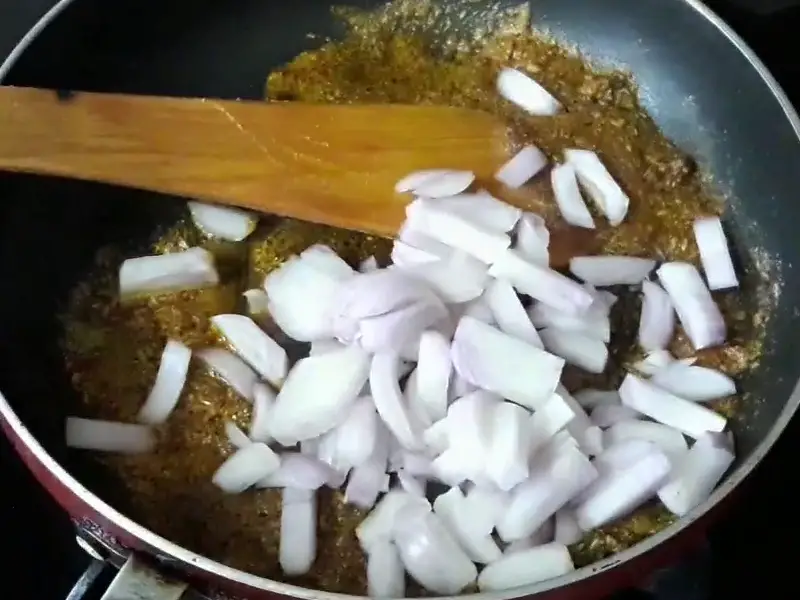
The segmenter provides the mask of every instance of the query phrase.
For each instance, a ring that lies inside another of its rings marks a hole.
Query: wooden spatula
[[[475,172],[479,182],[491,182],[493,174],[508,158],[506,126],[488,113],[440,106],[367,105],[323,105],[151,97],[0,87],[0,169],[99,181],[253,209],[344,228],[393,236],[404,219],[404,208],[410,197],[394,193],[394,183],[411,171],[434,168],[466,169]],[[563,265],[588,238],[571,228],[562,233],[566,240],[553,240],[553,263]]]

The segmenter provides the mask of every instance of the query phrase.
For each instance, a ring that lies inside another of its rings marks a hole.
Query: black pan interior
[[[800,302],[800,284],[791,264],[800,263],[800,247],[795,238],[796,223],[800,222],[800,205],[793,200],[800,185],[800,144],[780,104],[748,60],[711,24],[683,0],[533,0],[533,18],[598,59],[628,65],[641,82],[644,101],[668,135],[707,166],[732,199],[726,218],[745,263],[752,247],[773,258],[774,278],[780,285],[780,302],[770,326],[769,347],[760,370],[742,384],[753,397],[737,435],[741,456],[746,456],[765,435],[793,390],[799,371],[792,344],[800,329],[793,310]],[[317,43],[305,34],[337,35],[338,31],[326,1],[300,0],[291,2],[194,0],[174,0],[166,5],[146,0],[76,0],[28,49],[4,83],[64,89],[228,98],[261,99],[267,72]],[[184,208],[180,199],[168,204],[152,194],[74,181],[4,174],[0,178],[0,261],[5,291],[0,296],[0,387],[24,420],[52,454],[110,501],[124,509],[124,504],[80,452],[67,454],[63,446],[63,419],[77,402],[64,372],[59,347],[60,325],[55,317],[72,285],[88,270],[96,248],[113,241],[141,237]]]

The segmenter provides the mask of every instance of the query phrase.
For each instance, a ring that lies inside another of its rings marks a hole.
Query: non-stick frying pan
[[[792,266],[800,261],[800,247],[795,238],[800,209],[794,197],[800,187],[798,117],[777,84],[744,43],[702,4],[693,0],[532,0],[536,24],[575,44],[593,58],[629,67],[640,84],[642,101],[668,136],[707,167],[730,199],[726,217],[741,257],[756,255],[769,264],[779,303],[768,328],[769,343],[759,369],[740,385],[749,397],[741,424],[737,420],[738,465],[709,500],[677,523],[635,547],[562,578],[497,595],[505,598],[548,592],[573,597],[599,596],[647,572],[695,531],[764,456],[785,427],[800,401],[796,388],[800,367],[793,343],[800,328],[794,309],[800,302],[800,282]],[[0,177],[0,271],[3,281],[0,357],[0,413],[5,430],[32,471],[79,523],[104,531],[103,538],[117,548],[141,550],[178,569],[198,585],[260,599],[276,594],[306,598],[330,595],[263,579],[224,566],[175,545],[124,517],[114,507],[125,508],[124,493],[106,484],[104,473],[82,455],[65,451],[62,421],[75,403],[56,342],[61,332],[56,316],[71,287],[89,267],[98,246],[148,233],[155,223],[171,219],[170,210],[146,193],[73,181],[4,174]],[[229,98],[261,99],[266,73],[315,43],[305,34],[338,35],[328,2],[303,0],[288,3],[263,1],[175,0],[165,5],[143,0],[75,0],[28,41],[33,42],[2,70],[4,83],[65,89]],[[181,211],[182,202],[175,200],[174,213]]]

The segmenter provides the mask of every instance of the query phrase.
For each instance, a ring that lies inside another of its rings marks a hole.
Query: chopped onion
[[[127,259],[122,263],[119,273],[119,291],[122,298],[212,287],[220,283],[213,255],[205,249],[193,246],[185,251]]]
[[[402,446],[409,450],[419,450],[423,448],[422,435],[422,425],[409,409],[399,386],[399,368],[400,360],[398,354],[382,352],[377,354],[373,357],[369,376],[370,386],[377,411],[381,418],[388,428],[396,437]]]
[[[685,434],[696,439],[706,432],[720,432],[724,430],[727,422],[725,418],[713,411],[703,406],[676,396],[658,387],[631,374],[627,374],[619,390],[622,403],[663,424],[679,430]]]
[[[390,542],[396,526],[403,526],[398,520],[399,515],[408,516],[408,511],[403,510],[411,507],[424,513],[431,511],[430,503],[426,499],[418,497],[398,489],[393,489],[383,496],[376,506],[356,528],[355,533],[363,550],[369,554],[374,546],[380,543]]]
[[[481,591],[497,591],[515,588],[540,582],[567,574],[575,569],[566,545],[556,542],[543,545],[505,555],[499,560],[486,567],[481,573],[478,579],[478,586]]]
[[[679,397],[696,402],[705,402],[731,395],[736,393],[735,381],[723,373],[706,367],[686,365],[676,361],[655,373],[650,380],[653,384]]]
[[[475,178],[474,172],[465,171],[437,169],[413,172],[398,181],[395,186],[395,191],[399,193],[412,193],[417,196],[428,198],[437,198],[453,196],[462,193],[471,185]]]
[[[581,406],[568,392],[563,385],[559,385],[555,393],[562,398],[574,414],[574,418],[570,420],[566,427],[568,432],[574,437],[583,452],[591,456],[599,454],[603,448],[603,434],[599,427],[593,424],[591,420]]]
[[[574,394],[574,398],[583,409],[592,409],[602,405],[617,404],[621,403],[619,394],[616,390],[604,391],[606,390],[585,389],[579,391]]]
[[[519,221],[515,230],[515,239],[514,249],[523,257],[528,260],[545,268],[549,266],[549,249],[550,235],[545,222],[543,218],[533,213],[524,213]]]
[[[593,464],[601,475],[625,469],[631,466],[643,457],[660,449],[670,460],[673,465],[678,460],[682,460],[675,457],[685,455],[687,449],[684,442],[683,450],[679,454],[660,448],[658,444],[648,441],[644,438],[640,439],[631,438],[620,441],[608,446],[601,454],[594,458]],[[586,491],[590,490],[592,486],[588,487]]]
[[[225,424],[225,430],[227,438],[231,445],[237,449],[240,449],[250,445],[253,441],[232,421],[227,421]]]
[[[217,469],[212,478],[213,483],[227,493],[238,493],[242,492],[280,467],[280,458],[266,445],[262,443],[252,443],[239,449],[233,454]]]
[[[249,434],[249,438],[253,441],[266,443],[270,441],[270,432],[269,434],[271,412],[276,398],[275,394],[269,386],[263,383],[258,383],[254,385],[253,394],[253,411]]]
[[[707,217],[694,220],[694,232],[701,260],[708,284],[709,289],[718,290],[738,287],[738,281],[728,245],[721,221],[718,217]]]
[[[359,272],[364,273],[374,271],[379,268],[376,257],[372,255],[362,261],[359,265]]]
[[[488,268],[485,263],[462,251],[454,250],[448,258],[415,265],[403,267],[403,271],[413,277],[426,282],[430,287],[445,302],[453,304],[467,302],[479,297],[483,293],[488,277]]]
[[[402,489],[411,494],[421,497],[425,497],[426,493],[426,482],[420,478],[414,476],[401,469],[397,473],[398,482],[399,482]]]
[[[254,231],[258,222],[257,215],[241,209],[230,207],[225,207],[194,201],[189,201],[188,206],[193,221],[197,228],[207,235],[230,241],[242,241]]]
[[[317,356],[325,353],[344,349],[346,346],[340,342],[333,340],[318,340],[311,343],[309,352],[309,356]]]
[[[638,412],[626,406],[618,404],[609,404],[595,407],[592,411],[590,417],[592,423],[597,426],[604,429],[612,426],[617,423],[636,419],[640,416]]]
[[[197,355],[215,375],[225,382],[238,393],[249,401],[253,401],[253,388],[258,379],[257,374],[241,359],[227,350],[216,348],[207,348],[197,352]]]
[[[317,535],[317,501],[315,492],[310,490],[285,488],[282,495],[281,528],[279,555],[279,562],[283,573],[289,576],[298,576],[307,573],[311,568],[316,557]]]
[[[438,496],[433,504],[434,511],[451,535],[455,538],[471,560],[480,564],[488,564],[501,558],[502,554],[498,546],[489,533],[483,533],[473,528],[473,524],[470,520],[464,496],[458,487],[454,487],[445,493]]]
[[[163,351],[156,379],[148,397],[137,416],[137,420],[142,423],[153,425],[164,423],[168,418],[178,401],[187,377],[191,355],[191,350],[179,341],[168,340]]]
[[[675,360],[668,350],[662,349],[652,351],[642,360],[633,365],[634,370],[644,375],[651,376],[658,371],[672,363]]]
[[[529,455],[534,456],[537,450],[545,446],[560,431],[575,418],[576,413],[559,394],[554,393],[529,419],[528,425],[529,449]]]
[[[579,367],[589,372],[598,374],[603,372],[606,366],[608,358],[608,350],[604,342],[576,332],[548,328],[538,331],[545,348],[551,353],[564,359],[569,363]]]
[[[456,594],[474,582],[477,576],[476,567],[449,532],[439,518],[430,512],[407,521],[395,531],[395,541],[407,573],[424,588],[431,592],[445,595]]]
[[[410,227],[453,248],[459,249],[488,264],[493,263],[501,253],[510,246],[511,241],[509,236],[492,230],[487,227],[477,224],[457,214],[439,209],[435,201],[427,200],[417,200],[406,207],[407,219]]]
[[[402,241],[398,240],[393,243],[393,247],[391,255],[392,263],[398,267],[405,268],[432,263],[440,261],[443,257],[437,255],[426,250],[417,248]]]
[[[629,203],[629,198],[610,174],[595,152],[587,150],[568,149],[563,152],[566,160],[575,170],[579,183],[606,217],[612,226],[616,226],[622,223],[628,211]]]
[[[565,508],[558,511],[555,516],[555,525],[554,538],[555,542],[566,545],[576,544],[583,536],[575,514],[572,510]]]
[[[414,389],[416,400],[423,409],[429,423],[435,422],[445,417],[447,412],[449,386],[452,370],[452,363],[450,357],[450,343],[443,335],[435,331],[426,331],[421,335],[419,349],[419,357],[415,379],[416,384]]]
[[[563,360],[530,344],[503,333],[471,317],[463,317],[459,322],[451,349],[451,355],[455,369],[463,377],[474,384],[524,406],[535,409],[551,396],[559,380],[564,364]]]
[[[595,286],[600,287],[618,285],[635,285],[641,283],[655,267],[655,261],[641,258],[625,256],[578,256],[570,259],[570,271],[578,278]]]
[[[268,335],[250,318],[242,315],[234,314],[222,314],[211,317],[211,322],[231,345],[236,353],[246,362],[263,378],[275,386],[280,387],[288,372],[288,360],[285,350]]]
[[[371,397],[357,399],[353,405],[345,421],[338,426],[336,440],[337,468],[345,471],[363,464],[375,453],[376,447],[379,442],[379,426],[378,415]]]
[[[530,441],[527,434],[529,413],[523,407],[507,402],[502,402],[493,408],[491,433],[485,468],[487,476],[503,491],[508,491],[527,478],[529,473],[528,460]]]
[[[472,485],[466,493],[464,501],[464,511],[471,528],[479,534],[491,534],[506,508],[509,501],[508,494],[498,490],[482,486]]]
[[[687,263],[673,262],[662,265],[657,272],[662,285],[669,295],[681,323],[696,350],[718,345],[725,341],[726,329],[724,318],[697,270],[693,265]]]
[[[569,164],[562,164],[554,167],[551,172],[551,183],[557,205],[562,216],[567,223],[588,229],[596,229],[593,218],[581,194],[578,184],[575,168]]]
[[[431,468],[435,478],[444,484],[453,487],[457,486],[468,480],[474,480],[480,478],[483,468],[483,461],[477,464],[474,463],[466,456],[453,449],[447,449],[431,462]]]
[[[316,437],[336,426],[346,415],[346,411],[353,403],[366,382],[369,374],[370,356],[360,348],[352,346],[344,349],[302,359],[291,369],[285,382],[278,395],[271,414],[270,434],[280,443],[289,447],[299,441]]]
[[[397,240],[416,249],[421,250],[439,259],[446,258],[453,251],[451,247],[413,228],[406,222],[401,227],[398,233]]]
[[[730,442],[725,434],[708,433],[700,437],[684,458],[673,471],[669,482],[657,492],[662,503],[673,513],[679,516],[683,516],[706,500],[733,462],[735,457]]]
[[[575,315],[585,313],[595,300],[594,296],[581,285],[554,270],[536,264],[525,259],[519,252],[509,249],[499,255],[495,263],[489,268],[489,275],[499,279],[507,279],[518,291],[544,303],[558,308],[564,312]]]
[[[468,475],[482,470],[486,464],[493,436],[493,416],[497,406],[501,403],[501,398],[481,389],[459,399],[450,406],[446,418],[450,456],[456,457],[459,464],[469,471]],[[441,462],[434,461],[434,470]]]
[[[447,420],[443,419],[435,423],[426,429],[423,434],[423,440],[427,449],[431,454],[436,455],[440,454],[446,450],[449,444],[448,438],[449,436],[449,428]]]
[[[507,334],[525,341],[538,348],[545,348],[535,328],[514,289],[508,282],[501,280],[492,280],[486,291],[486,299],[494,319],[497,323],[500,330]]]
[[[387,314],[362,319],[358,326],[359,330],[354,341],[368,352],[402,352],[406,357],[406,350],[417,350],[419,343],[419,339],[423,331],[445,318],[447,314],[441,303],[429,303],[419,302]],[[409,353],[408,358],[415,358]]]
[[[587,337],[607,343],[610,341],[611,332],[610,319],[604,304],[594,303],[583,315],[577,316],[562,311],[555,307],[539,302],[535,302],[528,311],[529,318],[533,325],[539,328],[549,328],[559,331],[579,333]]]
[[[151,451],[155,446],[156,440],[152,429],[145,425],[124,423],[102,420],[67,417],[66,422],[65,434],[67,446],[71,448],[130,454],[137,454]]]
[[[659,285],[648,280],[643,280],[642,285],[643,298],[638,335],[639,345],[647,352],[651,352],[666,348],[672,338],[675,325],[674,311],[669,296]]]
[[[342,483],[342,478],[331,466],[311,456],[296,452],[288,452],[281,455],[279,468],[257,482],[255,487],[264,488],[289,488],[297,490],[315,490],[326,484],[336,487]]]
[[[547,157],[536,146],[528,145],[521,149],[518,153],[507,162],[496,172],[495,177],[501,183],[510,188],[519,188],[536,175],[547,166]]]
[[[367,574],[368,596],[372,598],[381,598],[396,599],[405,597],[405,571],[397,548],[392,542],[383,541],[375,544],[367,556],[367,565],[366,570]]]
[[[269,300],[268,296],[264,290],[259,288],[246,290],[243,294],[247,303],[247,311],[250,316],[258,316],[268,314],[269,310]]]
[[[536,81],[516,69],[503,67],[498,75],[497,86],[499,94],[507,100],[518,106],[530,114],[538,116],[549,116],[557,114],[562,108],[560,103]]]
[[[615,446],[628,441],[646,441],[654,445],[667,455],[673,463],[680,461],[688,450],[688,444],[679,430],[661,424],[647,421],[633,420],[625,420],[612,425],[605,433],[605,444],[609,447]]]
[[[389,477],[385,471],[385,465],[382,469],[375,461],[369,461],[352,469],[345,491],[345,502],[366,510],[372,508],[381,492],[388,490]]]
[[[461,194],[448,198],[442,198],[436,201],[436,207],[460,216],[477,224],[499,233],[506,233],[512,230],[522,214],[521,210],[494,197],[485,191],[474,194]]]

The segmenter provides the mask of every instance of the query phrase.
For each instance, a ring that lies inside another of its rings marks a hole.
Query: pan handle
[[[179,600],[184,594],[188,587],[186,583],[168,577],[157,572],[137,558],[135,554],[130,554],[122,567],[117,573],[102,595],[101,600]],[[67,596],[66,600],[84,600],[93,588],[96,581],[105,568],[110,565],[105,561],[94,556],[92,561]]]

